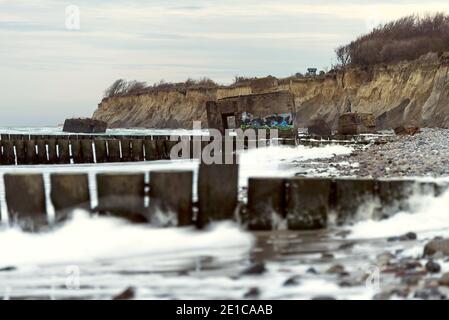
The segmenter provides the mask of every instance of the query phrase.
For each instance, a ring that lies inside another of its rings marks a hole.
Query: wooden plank
[[[281,178],[250,178],[248,181],[248,202],[247,207],[248,221],[248,228],[251,230],[271,230],[279,228],[284,221],[285,215],[285,181]]]
[[[164,226],[184,226],[192,224],[192,205],[193,171],[173,171],[150,171],[150,208],[151,220],[153,224]]]
[[[129,173],[125,174],[107,173],[102,174],[97,174],[97,183],[98,207],[99,213],[104,215],[109,214],[116,216],[125,218],[133,222],[147,222],[146,212],[144,205],[145,188],[144,175],[143,173]]]
[[[90,212],[90,197],[88,185],[88,174],[51,174],[50,178],[51,186],[51,191],[50,196],[55,210],[56,222],[66,220],[74,209],[82,209]]]
[[[211,164],[213,165],[200,164],[199,169],[198,186],[197,184],[198,192],[199,209],[198,213],[197,224],[200,228],[212,221],[227,220],[233,220],[237,206],[238,194],[238,176],[239,166],[236,164],[230,165]]]
[[[37,231],[43,226],[47,224],[47,220],[44,185],[42,174],[5,174],[4,176],[6,201],[8,209],[10,223],[19,225],[23,229],[27,231]]]

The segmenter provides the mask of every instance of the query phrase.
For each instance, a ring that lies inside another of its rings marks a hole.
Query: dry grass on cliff
[[[104,98],[108,98],[121,96],[136,95],[154,92],[159,91],[171,90],[175,90],[184,91],[188,89],[202,89],[215,88],[219,85],[212,80],[205,77],[198,80],[192,79],[190,78],[183,82],[176,83],[166,82],[162,80],[159,82],[149,86],[146,82],[132,81],[127,81],[123,79],[119,79],[114,82],[110,87],[105,90],[104,94]]]
[[[449,16],[442,13],[432,15],[428,15],[421,17],[415,15],[405,17],[395,21],[387,23],[376,28],[370,33],[362,36],[349,44],[335,49],[340,66],[354,65],[361,66],[369,66],[384,63],[395,63],[401,61],[409,61],[417,59],[421,56],[430,52],[442,53],[449,50]]]

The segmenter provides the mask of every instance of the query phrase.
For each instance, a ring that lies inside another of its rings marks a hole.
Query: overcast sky
[[[61,124],[66,117],[91,115],[101,100],[105,88],[118,78],[133,79],[153,83],[161,80],[176,81],[207,76],[221,83],[230,83],[235,75],[254,76],[271,75],[281,77],[304,71],[307,67],[328,68],[335,62],[334,48],[351,40],[378,24],[407,14],[449,10],[449,1],[391,1],[271,0],[150,0],[146,1],[104,0],[0,0],[0,126],[32,126]],[[79,8],[80,25],[77,30],[76,15],[73,5]]]

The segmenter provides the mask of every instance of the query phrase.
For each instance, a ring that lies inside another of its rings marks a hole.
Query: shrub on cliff
[[[107,98],[111,97],[127,95],[132,94],[137,94],[145,91],[148,85],[144,82],[132,81],[127,81],[123,79],[117,79],[111,86],[105,90],[104,96]]]
[[[340,66],[344,67],[350,64],[360,66],[369,66],[382,63],[395,63],[400,61],[417,59],[421,56],[430,52],[441,53],[445,51],[449,51],[449,16],[442,13],[420,17],[416,15],[409,16],[387,23],[376,28],[368,34],[362,36],[350,43],[336,49],[337,58]]]
[[[150,86],[145,82],[133,81],[127,81],[123,79],[119,79],[114,82],[110,87],[105,90],[104,97],[107,98],[130,95],[141,94],[157,91],[164,90],[184,90],[198,88],[214,88],[219,85],[209,78],[204,77],[197,80],[189,78],[185,82],[173,83],[162,80]]]

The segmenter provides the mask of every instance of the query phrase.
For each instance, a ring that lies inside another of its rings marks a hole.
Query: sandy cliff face
[[[430,127],[442,126],[449,127],[449,64],[441,59],[434,57],[412,62],[386,66],[378,66],[371,70],[354,69],[320,78],[308,78],[285,81],[278,86],[278,90],[288,90],[294,94],[297,114],[297,124],[303,127],[311,118],[322,117],[335,127],[339,115],[345,111],[374,113],[382,127],[393,127],[405,122],[411,122]],[[120,97],[103,100],[94,114],[94,118],[108,122],[111,127],[191,128],[193,120],[201,120],[206,127],[207,119],[205,105],[205,101],[252,93],[251,86],[246,87],[190,90],[184,93],[176,91],[163,91],[137,96]],[[273,87],[266,90],[272,91]]]

